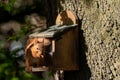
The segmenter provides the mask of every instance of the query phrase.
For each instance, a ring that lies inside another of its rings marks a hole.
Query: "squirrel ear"
[[[49,39],[44,38],[44,46],[47,46],[51,44],[51,40]]]
[[[34,43],[34,41],[31,42],[27,45],[25,49],[25,53],[27,53],[27,51]]]
[[[34,44],[36,44],[38,42],[38,38],[34,38],[33,43]]]
[[[44,42],[44,38],[38,38],[39,43],[40,42]]]

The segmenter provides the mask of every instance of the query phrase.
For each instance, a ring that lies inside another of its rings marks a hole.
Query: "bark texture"
[[[80,20],[79,24],[80,26],[80,58],[81,56],[80,62],[81,60],[80,67],[80,71],[77,72],[77,74],[74,74],[75,75],[73,80],[75,80],[76,75],[77,76],[76,80],[120,80],[120,0],[59,0],[61,1],[57,1],[58,7],[58,12],[62,10],[71,10],[76,13]],[[71,75],[72,75],[69,72],[67,73]]]

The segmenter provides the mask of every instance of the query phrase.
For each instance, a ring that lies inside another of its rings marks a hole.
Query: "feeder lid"
[[[56,25],[51,26],[48,28],[42,31],[33,33],[34,34],[30,34],[29,37],[41,37],[52,38],[57,36],[61,34],[67,29],[74,27],[78,26],[77,25],[77,18],[75,14],[71,11],[66,11],[68,10],[64,11],[61,11],[63,12],[59,13],[56,19]]]
[[[52,38],[57,36],[61,34],[67,29],[74,27],[76,27],[78,25],[76,24],[72,25],[65,25],[57,27],[56,28],[57,25],[52,26],[47,29],[43,31],[34,33],[29,35],[29,37],[41,37]]]

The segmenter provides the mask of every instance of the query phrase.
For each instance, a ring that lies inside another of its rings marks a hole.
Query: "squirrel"
[[[44,58],[45,55],[44,48],[50,45],[51,44],[51,40],[46,38],[32,38],[28,39],[26,48],[25,49],[25,54],[26,60],[25,61],[26,67],[26,71],[31,72],[32,70],[32,65],[33,67],[44,66],[44,62],[45,56]]]

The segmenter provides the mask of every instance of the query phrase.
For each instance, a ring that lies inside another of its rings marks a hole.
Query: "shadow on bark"
[[[80,50],[79,48],[80,58],[80,70],[79,74],[80,76],[80,80],[82,79],[83,80],[90,80],[91,74],[90,68],[89,67],[87,63],[86,54],[86,53],[88,50],[88,48],[86,44],[85,39],[83,35],[83,29],[82,31],[81,28],[78,29],[80,29],[79,31],[79,43],[80,45],[79,46]],[[80,28],[82,24],[82,22],[83,21],[79,20],[79,25]]]

